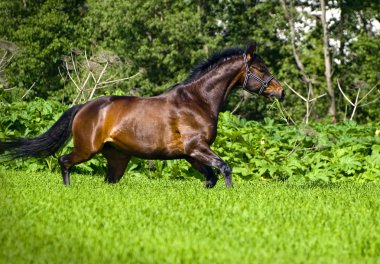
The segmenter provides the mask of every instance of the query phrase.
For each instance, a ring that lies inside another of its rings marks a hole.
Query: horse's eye
[[[259,67],[254,67],[256,66],[252,67],[261,72],[265,72],[265,68]]]
[[[260,72],[267,72],[267,68],[264,64],[263,66],[260,66],[259,69]]]

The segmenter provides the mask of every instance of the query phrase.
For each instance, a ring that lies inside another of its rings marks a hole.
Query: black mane
[[[219,64],[219,62],[229,59],[233,57],[242,55],[243,54],[245,50],[243,48],[239,47],[231,47],[225,49],[220,52],[215,53],[208,59],[204,61],[199,62],[191,71],[189,75],[186,80],[182,82],[182,84],[186,84],[191,82],[197,79],[204,74],[215,67]]]

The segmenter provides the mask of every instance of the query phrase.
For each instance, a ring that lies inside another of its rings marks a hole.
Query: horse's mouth
[[[277,99],[280,101],[283,101],[285,97],[285,90],[282,90],[281,93],[270,93],[268,97],[272,100]]]

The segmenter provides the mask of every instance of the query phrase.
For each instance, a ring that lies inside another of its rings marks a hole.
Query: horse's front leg
[[[204,175],[206,180],[205,183],[205,187],[207,188],[211,188],[215,186],[218,180],[218,178],[210,166],[205,165],[199,161],[192,158],[187,158],[186,160],[191,164],[193,168],[194,168]]]
[[[224,177],[225,181],[226,187],[232,187],[231,169],[230,168],[227,163],[223,160],[211,150],[209,145],[206,143],[201,142],[203,143],[189,144],[187,147],[186,151],[191,158],[196,160],[208,166],[214,167],[220,171]]]

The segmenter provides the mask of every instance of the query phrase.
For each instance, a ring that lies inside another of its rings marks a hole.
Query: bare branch
[[[353,106],[354,106],[354,104],[345,94],[341,88],[339,81],[340,80],[337,80],[338,88],[346,100]]]
[[[106,63],[106,64],[102,70],[96,82],[88,99],[90,99],[88,100],[92,99],[93,96],[101,79],[107,68],[109,64],[108,60]]]
[[[343,91],[340,86],[340,84],[338,80],[337,81],[339,90],[343,95],[346,100],[350,103],[353,108],[351,115],[350,120],[352,120],[355,114],[358,107],[361,106],[361,107],[369,105],[376,102],[380,97],[380,96],[379,96],[372,101],[368,103],[364,104],[362,104],[363,100],[375,89],[379,82],[374,85],[361,99],[359,99],[361,90],[361,88],[359,88],[355,98],[355,103],[354,103],[350,100],[348,98]]]
[[[88,69],[91,76],[94,82],[96,83],[96,79],[92,71],[89,60],[88,59],[86,49],[85,52],[85,58]]]
[[[5,52],[0,62],[0,72],[3,71],[4,68],[10,63],[14,56],[11,52],[11,54],[9,58],[7,60],[6,57],[8,55],[8,51],[5,51]]]
[[[34,86],[35,85],[35,81],[31,86],[21,98],[22,99],[27,95]]]
[[[361,88],[359,88],[357,93],[354,106],[350,119],[351,121],[353,118],[355,113],[358,106],[358,99],[360,94]]]
[[[113,64],[119,63],[120,59],[118,56],[111,53],[103,52],[99,56],[96,54],[90,57],[88,55],[86,50],[79,53],[72,51],[71,54],[71,59],[72,65],[67,62],[71,60],[66,61],[65,66],[68,77],[75,87],[76,87],[77,93],[72,103],[73,105],[81,101],[86,102],[94,97],[96,90],[105,88],[113,85],[133,78],[142,73],[140,72],[128,77],[113,80],[114,76],[107,74],[108,69],[112,67]],[[63,79],[63,75],[60,70],[60,74]]]
[[[286,82],[283,83],[293,92],[298,96],[304,101],[307,102],[308,100],[304,97],[301,95],[287,84]]]
[[[306,108],[305,123],[308,124],[310,113],[310,106],[309,104],[314,101],[315,101],[320,98],[326,95],[326,93],[318,96],[311,99],[310,100],[311,94],[311,89],[308,89],[308,94],[307,99],[301,95],[291,87],[285,82],[284,82],[286,86],[298,96],[305,102]]]
[[[5,88],[3,89],[4,91],[8,91],[16,89],[18,87],[13,87],[11,88]]]
[[[380,99],[380,96],[376,98],[372,101],[368,103],[360,105],[363,106],[361,107],[366,106],[372,104],[376,102],[378,102],[376,101]]]
[[[79,92],[73,101],[71,106],[75,105],[77,101],[82,94],[82,91],[79,91]]]
[[[371,88],[369,92],[368,92],[359,100],[358,104],[359,104],[373,91],[379,83],[380,81],[378,82]]]
[[[80,91],[81,90],[78,85],[75,81],[71,75],[69,69],[67,61],[66,63],[66,70],[68,75],[70,79],[73,83],[77,89],[78,90]]]
[[[117,83],[127,80],[134,78],[142,73],[140,72],[137,73],[129,77],[119,79],[111,81],[105,81],[98,84],[100,85],[108,85]]]
[[[0,49],[2,49],[10,52],[11,53],[16,53],[19,49],[17,45],[15,43],[8,41],[0,39]]]
[[[75,74],[77,78],[79,84],[81,81],[79,75],[76,68],[76,62],[73,55],[73,53],[71,50],[71,57],[74,70]]]
[[[314,101],[318,99],[327,95],[326,93],[323,94],[318,96],[308,101],[310,102]]]
[[[3,56],[2,57],[0,61],[0,68],[1,66],[2,65],[4,60],[6,57],[8,53],[8,51],[5,51]]]

